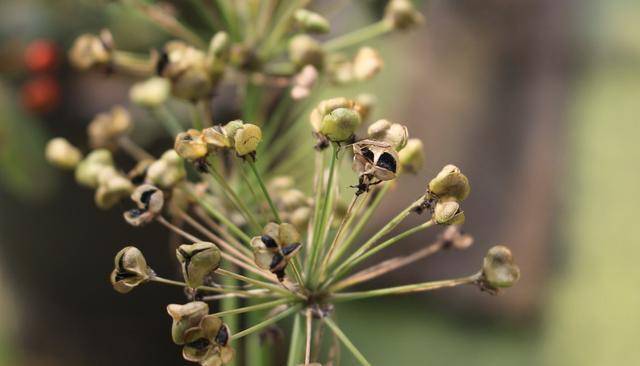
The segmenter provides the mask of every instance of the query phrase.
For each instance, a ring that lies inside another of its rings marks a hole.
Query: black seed
[[[396,162],[394,157],[389,153],[385,152],[379,158],[376,164],[376,165],[380,167],[388,170],[394,173],[396,173]]]
[[[210,342],[208,339],[204,338],[201,338],[187,344],[190,347],[194,348],[198,350],[202,350],[210,346]]]
[[[277,248],[278,246],[277,242],[271,237],[267,235],[262,235],[261,238],[262,242],[264,243],[267,248]]]
[[[285,271],[286,270],[282,269],[278,271],[273,272],[275,273],[279,281],[282,282],[285,276]]]
[[[145,206],[145,210],[148,210],[151,196],[158,190],[156,189],[151,189],[146,191],[141,194],[140,200]]]
[[[369,148],[365,147],[361,150],[361,154],[368,160],[372,162],[374,158],[374,154]]]
[[[283,260],[284,262],[284,257],[280,254],[278,253],[274,254],[274,255],[270,264],[270,269],[272,270],[278,267]]]
[[[292,244],[282,248],[282,252],[285,257],[287,257],[289,256],[297,250],[301,245],[300,243],[296,243]]]
[[[132,218],[136,218],[143,214],[144,212],[144,211],[137,209],[132,209],[127,211],[127,215]]]
[[[160,56],[156,65],[156,73],[161,76],[164,70],[168,64],[169,63],[169,59],[168,54],[165,50],[161,51]]]
[[[216,343],[222,346],[226,346],[228,342],[229,336],[228,329],[226,325],[223,325],[220,329],[218,333],[215,338],[215,343]]]
[[[118,282],[129,278],[136,277],[137,275],[132,273],[126,272],[117,272],[115,278],[116,282]]]

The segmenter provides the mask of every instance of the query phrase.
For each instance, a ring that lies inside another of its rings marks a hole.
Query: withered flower
[[[148,184],[144,184],[136,188],[130,197],[138,207],[127,211],[126,211],[123,216],[128,223],[133,226],[141,226],[154,220],[162,211],[164,203],[164,193],[156,187]]]
[[[96,116],[90,123],[87,128],[90,144],[93,148],[107,148],[114,149],[117,145],[117,139],[130,131],[132,125],[130,115],[124,107],[120,106],[114,106],[109,112],[101,113]]]
[[[514,262],[511,251],[507,247],[500,245],[490,248],[484,258],[482,270],[482,276],[481,280],[482,284],[490,290],[496,291],[501,288],[505,288],[513,286],[519,279],[520,275],[520,269]]]

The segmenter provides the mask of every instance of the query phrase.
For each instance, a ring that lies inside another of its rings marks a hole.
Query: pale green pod
[[[203,285],[206,276],[215,271],[219,266],[221,258],[220,250],[212,243],[208,242],[199,242],[191,244],[182,244],[176,251],[176,255],[180,263],[185,281],[191,288],[196,288]]]
[[[454,165],[451,164],[444,167],[435,178],[431,180],[428,186],[429,192],[439,197],[452,197],[461,202],[468,197],[471,189],[468,179],[464,174],[462,174],[460,169]]]
[[[513,286],[519,279],[520,275],[520,269],[514,262],[511,251],[507,247],[500,245],[491,248],[484,257],[482,271],[483,281],[492,288],[505,288]]]
[[[132,102],[142,107],[149,108],[156,108],[162,105],[168,98],[171,92],[171,83],[165,78],[155,76],[140,82],[133,84],[129,92],[129,97]]]
[[[76,168],[82,159],[82,154],[79,149],[74,146],[67,140],[61,137],[57,137],[50,140],[47,144],[45,150],[45,157],[48,162],[57,167],[68,170],[72,170]]]
[[[205,302],[195,301],[183,305],[175,304],[171,304],[167,306],[167,311],[173,320],[171,332],[173,342],[178,345],[183,345],[185,342],[185,332],[190,329],[198,326],[203,318],[209,313],[209,307]]]
[[[118,252],[114,258],[114,269],[111,274],[110,279],[113,286],[116,291],[122,293],[127,293],[140,284],[146,282],[149,278],[152,272],[147,263],[141,251],[135,247],[131,246],[127,246]]]
[[[322,120],[319,132],[331,141],[338,142],[342,142],[346,141],[354,135],[355,131],[359,126],[361,122],[361,118],[358,112],[353,109],[347,108],[337,108],[324,116]]]
[[[310,33],[328,33],[330,30],[330,24],[328,20],[321,15],[317,13],[310,11],[306,9],[298,9],[294,14],[293,18],[296,24],[302,31]]]
[[[80,184],[92,188],[97,188],[98,184],[98,176],[105,167],[113,167],[113,160],[111,152],[105,149],[98,149],[91,152],[81,161],[77,164],[75,171],[75,179]]]
[[[244,155],[255,153],[257,147],[262,140],[262,132],[259,126],[252,124],[246,123],[240,128],[236,132],[234,139],[234,145],[236,152],[239,156],[246,156]]]
[[[194,129],[188,129],[190,130],[178,134],[175,139],[174,148],[178,155],[187,160],[196,160],[205,157],[208,152],[207,144],[204,140],[201,132]]]
[[[394,29],[403,30],[409,29],[424,22],[424,18],[420,12],[416,10],[411,0],[390,0],[385,9],[384,18]]]
[[[300,34],[293,37],[289,42],[288,52],[289,54],[289,58],[297,67],[301,68],[307,65],[311,65],[319,70],[323,68],[324,60],[324,52],[320,43],[311,37],[305,34]]]
[[[412,138],[407,140],[407,144],[403,149],[399,151],[399,160],[402,171],[405,171],[410,173],[415,174],[423,167],[425,159],[424,153],[424,149],[423,144],[421,140],[416,138]]]

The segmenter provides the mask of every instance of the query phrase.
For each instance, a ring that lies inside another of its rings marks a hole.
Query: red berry
[[[60,88],[57,80],[49,76],[43,76],[31,80],[25,83],[22,88],[22,102],[26,109],[34,112],[43,113],[51,111],[58,105],[60,97]]]
[[[24,61],[27,68],[34,72],[47,72],[53,70],[57,64],[58,53],[56,45],[52,42],[48,40],[34,40],[26,48],[24,54]]]

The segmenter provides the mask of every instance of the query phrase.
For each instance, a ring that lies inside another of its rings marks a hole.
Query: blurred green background
[[[454,1],[438,0],[422,2],[428,25],[419,31],[374,43],[382,49],[386,68],[380,78],[360,88],[378,93],[381,106],[379,114],[408,123],[413,134],[426,140],[428,163],[422,174],[403,183],[415,192],[422,191],[425,180],[447,161],[461,164],[474,185],[466,228],[477,237],[476,247],[468,253],[443,253],[384,281],[388,284],[423,278],[437,278],[468,273],[488,247],[504,240],[511,246],[524,274],[519,286],[495,298],[464,287],[445,291],[441,294],[377,300],[337,307],[338,317],[344,329],[375,365],[640,365],[640,297],[635,288],[640,284],[639,243],[632,232],[640,193],[640,2],[628,0],[602,2],[593,0]],[[94,212],[89,193],[75,189],[72,179],[47,169],[40,152],[47,137],[63,134],[79,140],[92,113],[126,98],[126,80],[77,75],[63,64],[55,75],[61,86],[61,101],[51,113],[27,112],[21,103],[21,88],[32,77],[19,68],[22,47],[37,37],[55,40],[63,50],[78,32],[110,26],[119,37],[129,49],[142,49],[161,40],[153,28],[105,1],[0,1],[0,6],[0,183],[0,365],[45,365],[176,364],[182,362],[166,336],[168,323],[162,305],[176,293],[164,290],[148,291],[125,298],[113,294],[106,280],[114,250],[123,242],[162,240],[162,231],[138,233],[122,226],[117,213]],[[382,2],[355,1],[333,17],[337,29],[350,29],[377,16]],[[403,205],[403,192],[394,192],[376,224]],[[166,253],[156,253],[153,261],[170,268]],[[87,97],[81,93],[98,82],[104,89]],[[421,244],[427,238],[417,238],[405,248]],[[346,354],[343,365],[354,364]]]

